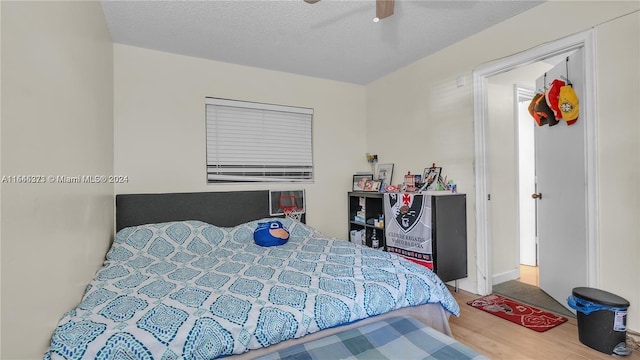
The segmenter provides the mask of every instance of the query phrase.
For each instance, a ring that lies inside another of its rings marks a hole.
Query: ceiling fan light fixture
[[[393,15],[394,11],[394,6],[395,0],[376,0],[376,18],[379,20],[383,19],[392,15]]]
[[[394,8],[395,0],[376,0],[376,16],[372,21],[376,23],[385,18],[391,16],[394,12]],[[321,0],[305,0],[303,1],[310,4],[315,4]]]

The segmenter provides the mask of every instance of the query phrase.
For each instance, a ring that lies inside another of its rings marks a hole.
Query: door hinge
[[[488,194],[487,196],[487,200],[490,201],[491,199],[491,194]]]

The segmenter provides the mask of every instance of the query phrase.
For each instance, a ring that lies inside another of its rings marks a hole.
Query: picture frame
[[[353,175],[353,184],[352,191],[365,191],[365,186],[367,181],[372,181],[373,179],[373,174],[355,174],[357,175]]]
[[[302,190],[269,190],[269,198],[270,216],[278,216],[285,215],[285,210],[292,210],[301,213],[306,213],[305,190],[301,189]]]
[[[381,181],[377,180],[367,180],[365,183],[364,191],[372,192],[376,192],[380,191],[381,185]]]
[[[425,190],[437,190],[438,182],[441,176],[442,168],[440,167],[430,167],[424,169],[423,177],[424,185]]]
[[[394,164],[392,163],[388,163],[386,164],[380,164],[378,165],[377,174],[377,180],[381,182],[381,186],[385,187],[388,185],[392,184],[392,179]]]

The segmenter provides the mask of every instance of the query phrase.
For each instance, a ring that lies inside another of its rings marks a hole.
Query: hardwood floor
[[[460,317],[450,317],[450,323],[454,338],[481,353],[492,359],[526,360],[531,359],[575,360],[596,359],[611,359],[613,355],[608,355],[592,349],[581,343],[578,338],[578,329],[576,319],[571,319],[567,322],[545,332],[539,333],[469,306],[465,303],[481,296],[461,290],[457,293],[450,289],[462,309]],[[618,358],[632,360],[640,360],[640,349],[631,345],[628,340],[627,345],[634,350],[631,355]]]
[[[539,286],[539,278],[538,267],[534,266],[520,265],[520,277],[518,280],[527,284],[534,286]]]

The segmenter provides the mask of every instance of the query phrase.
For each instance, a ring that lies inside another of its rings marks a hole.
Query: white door
[[[539,268],[539,287],[563,305],[567,305],[566,301],[574,287],[588,285],[587,253],[586,168],[585,139],[586,131],[584,119],[578,118],[577,122],[569,127],[564,120],[554,126],[535,126],[537,193],[541,197],[531,201],[537,201]],[[584,51],[580,49],[568,56],[569,61],[564,60],[536,81],[536,89],[541,89],[546,78],[547,87],[554,79],[566,77],[568,68],[568,76],[579,99],[584,99]]]

